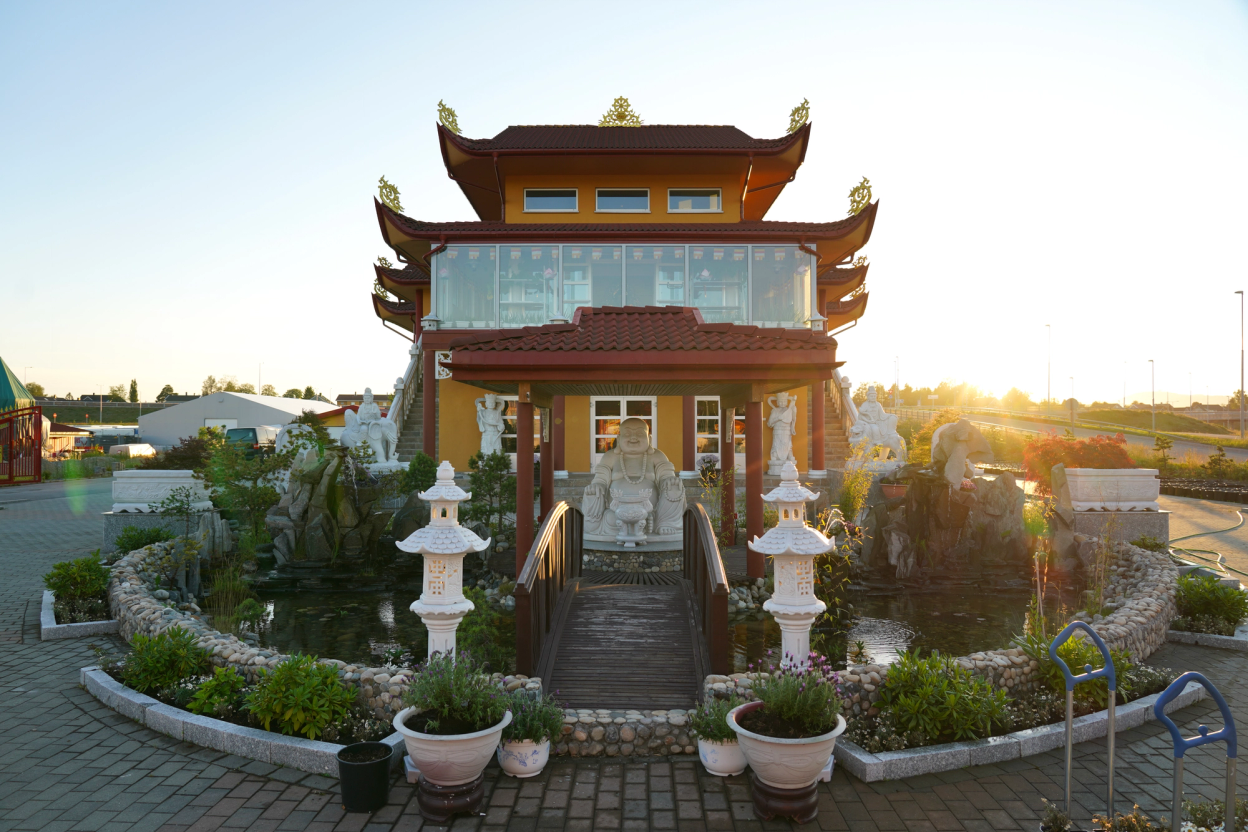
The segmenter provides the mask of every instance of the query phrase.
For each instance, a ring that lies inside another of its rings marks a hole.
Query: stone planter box
[[[167,705],[122,685],[96,666],[81,668],[80,684],[102,703],[122,715],[175,739],[262,762],[337,778],[339,769],[337,755],[344,745],[294,737],[242,726],[198,715]],[[392,748],[391,770],[401,765],[404,747],[402,738],[397,732],[381,740]]]
[[[120,622],[116,620],[107,620],[77,623],[57,624],[55,617],[54,605],[55,597],[51,591],[44,589],[42,597],[40,640],[57,640],[107,634],[119,633]]]
[[[114,472],[112,486],[114,502],[112,512],[152,512],[155,505],[167,498],[176,488],[189,488],[194,502],[192,508],[196,510],[210,510],[213,505],[201,481],[195,479],[190,470],[127,470]]]
[[[1240,624],[1233,636],[1225,636],[1216,634],[1169,630],[1167,634],[1167,641],[1174,643],[1179,643],[1248,652],[1248,624]]]
[[[1062,507],[1075,511],[1159,511],[1157,500],[1160,493],[1159,473],[1157,469],[1091,469],[1054,466],[1054,490]],[[1064,487],[1058,472],[1059,467],[1064,470]]]

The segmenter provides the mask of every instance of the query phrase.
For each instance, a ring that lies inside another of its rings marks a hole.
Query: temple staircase
[[[840,470],[852,454],[852,448],[846,431],[842,422],[841,409],[836,398],[840,396],[840,390],[834,388],[825,401],[824,413],[825,451],[825,465],[830,470]]]

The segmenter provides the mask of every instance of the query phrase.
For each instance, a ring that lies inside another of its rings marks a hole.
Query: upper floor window
[[[668,213],[722,213],[721,189],[668,189]]]
[[[524,212],[578,212],[578,193],[576,189],[524,189]]]
[[[648,189],[598,189],[596,193],[597,197],[596,212],[633,212],[644,213],[650,210]]]

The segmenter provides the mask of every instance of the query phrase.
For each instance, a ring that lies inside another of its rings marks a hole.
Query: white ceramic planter
[[[484,771],[499,744],[503,728],[511,722],[512,714],[508,711],[500,722],[491,728],[468,734],[440,736],[411,731],[403,722],[417,710],[410,706],[396,714],[392,724],[402,736],[409,756],[413,764],[430,783],[442,786],[455,786],[470,782]]]
[[[830,732],[813,738],[791,739],[767,737],[744,729],[736,721],[737,715],[764,707],[762,702],[750,702],[733,709],[727,716],[728,723],[738,735],[738,741],[746,761],[759,779],[769,786],[786,789],[804,788],[816,782],[831,756],[837,738],[846,728],[846,720],[838,714],[836,728]]]
[[[1060,476],[1054,480],[1055,491],[1062,506],[1075,511],[1157,511],[1160,482],[1157,469],[1098,469],[1064,468],[1066,488],[1061,487]]]
[[[149,512],[154,510],[154,506],[170,496],[175,489],[185,488],[190,491],[193,509],[198,511],[212,509],[212,503],[202,481],[195,479],[191,470],[152,470],[134,469],[114,472],[112,488],[114,502],[112,512]]]
[[[747,763],[739,743],[735,741],[712,741],[698,738],[699,756],[704,766],[710,774],[723,777],[738,775],[745,770]]]
[[[539,774],[548,762],[550,747],[549,739],[539,744],[527,739],[520,741],[504,741],[498,749],[497,758],[500,766],[506,774],[519,778],[527,778]]]

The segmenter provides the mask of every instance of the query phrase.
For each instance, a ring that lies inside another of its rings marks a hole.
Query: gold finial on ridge
[[[601,119],[598,126],[621,127],[632,127],[641,126],[643,122],[637,114],[632,110],[631,105],[626,97],[621,96],[616,98],[612,106]]]
[[[396,186],[388,182],[383,175],[379,180],[379,185],[378,189],[381,202],[393,210],[399,212],[403,210],[400,200],[400,193]]]
[[[378,265],[387,268],[393,268],[392,263],[384,256],[378,256],[377,261]]]
[[[863,177],[862,181],[849,192],[850,207],[848,213],[849,216],[853,216],[859,213],[863,210],[870,204],[872,196],[872,190],[868,178]]]
[[[440,123],[449,130],[457,135],[461,133],[458,125],[456,112],[450,107],[445,105],[441,99],[438,101],[438,118]]]
[[[808,99],[804,99],[803,102],[792,110],[790,116],[790,123],[787,134],[792,134],[806,124],[809,119],[809,104]]]

